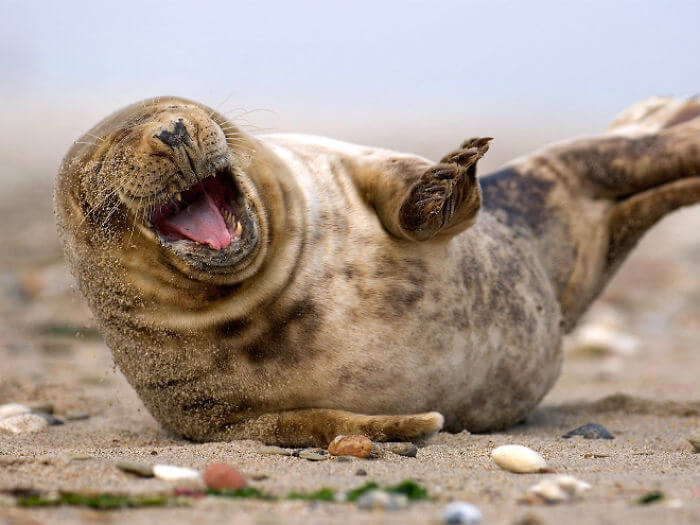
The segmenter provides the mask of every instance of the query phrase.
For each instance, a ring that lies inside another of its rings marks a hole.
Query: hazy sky
[[[6,106],[15,111],[30,111],[34,105],[62,101],[61,109],[99,106],[96,115],[151,95],[176,94],[225,108],[265,108],[275,111],[275,118],[253,117],[252,121],[284,130],[297,126],[305,130],[332,133],[344,122],[364,123],[370,132],[403,118],[412,129],[431,118],[438,122],[469,120],[479,122],[512,122],[515,127],[598,129],[623,107],[652,94],[688,95],[700,92],[700,1],[577,1],[381,2],[229,1],[225,2],[171,1],[0,1],[0,84]],[[76,129],[88,125],[75,116]]]

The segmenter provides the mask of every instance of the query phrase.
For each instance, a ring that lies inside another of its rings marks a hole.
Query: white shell
[[[153,466],[153,473],[155,477],[168,481],[191,480],[200,479],[200,474],[198,471],[188,468],[169,465],[158,464]]]
[[[16,403],[9,403],[7,404],[0,405],[0,420],[16,415],[25,414],[30,412],[30,408],[24,405]]]
[[[455,502],[448,505],[444,510],[441,516],[442,521],[449,525],[477,525],[481,523],[483,519],[483,516],[479,508],[472,504],[464,502]]]
[[[535,485],[529,489],[529,493],[538,496],[549,503],[556,503],[574,500],[579,498],[583,492],[590,489],[592,485],[568,475],[560,475],[552,478],[548,478]]]
[[[36,432],[42,430],[48,426],[47,420],[43,417],[34,414],[26,413],[8,417],[4,419],[0,420],[0,430],[14,434],[29,433]]]
[[[639,346],[639,340],[635,337],[622,331],[615,327],[605,323],[587,323],[578,328],[571,337],[568,345],[570,350],[577,353],[595,355],[595,354],[623,356],[631,356],[636,352]]]
[[[527,447],[519,445],[506,445],[495,448],[492,452],[491,455],[495,463],[500,467],[508,471],[518,473],[532,473],[541,471],[547,467],[546,461],[539,453]]]

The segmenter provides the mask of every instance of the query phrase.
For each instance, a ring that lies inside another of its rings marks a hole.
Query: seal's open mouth
[[[237,206],[235,200],[238,193],[230,177],[223,174],[216,174],[207,177],[185,191],[177,193],[169,202],[159,207],[151,217],[151,223],[158,234],[167,241],[189,240],[202,245],[207,245],[214,250],[223,250],[229,247],[231,242],[240,238],[243,230],[243,223],[236,215]]]

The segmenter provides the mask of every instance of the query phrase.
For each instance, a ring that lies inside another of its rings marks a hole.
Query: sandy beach
[[[167,481],[139,478],[116,469],[116,460],[171,464],[201,469],[213,462],[231,463],[244,473],[252,486],[278,496],[330,487],[342,492],[373,480],[384,486],[412,478],[428,489],[430,498],[398,511],[362,510],[352,503],[240,500],[211,497],[192,499],[189,506],[102,511],[76,507],[18,508],[6,497],[0,499],[0,523],[122,522],[127,523],[440,523],[441,510],[453,500],[475,503],[484,514],[484,523],[700,523],[700,454],[694,453],[686,438],[700,428],[700,243],[700,208],[680,212],[653,229],[586,317],[587,322],[610,325],[635,341],[628,351],[587,351],[575,345],[567,351],[562,376],[540,407],[519,425],[503,433],[477,435],[441,433],[421,446],[415,459],[386,452],[373,459],[309,461],[295,457],[260,455],[258,442],[194,444],[167,434],[155,423],[113,363],[63,263],[53,223],[50,181],[40,184],[18,185],[0,200],[0,236],[4,245],[0,260],[0,403],[44,400],[52,402],[59,418],[70,412],[86,412],[90,417],[29,434],[0,434],[0,490],[31,488],[43,491],[89,491],[143,494],[170,490]],[[556,473],[569,474],[592,485],[579,501],[552,506],[521,501],[528,488],[550,474],[513,474],[498,468],[489,456],[495,446],[514,443],[537,449]],[[561,434],[590,421],[603,425],[616,437],[612,440],[562,439]],[[656,490],[664,496],[659,501],[644,505],[637,502],[640,497]]]

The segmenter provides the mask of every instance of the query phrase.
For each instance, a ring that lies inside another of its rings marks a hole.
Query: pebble
[[[551,504],[573,501],[579,499],[583,492],[590,489],[592,485],[568,475],[559,475],[552,478],[548,478],[535,485],[529,489],[528,495],[542,500],[546,503]]]
[[[311,461],[321,461],[329,459],[327,454],[322,454],[316,451],[312,450],[300,450],[297,455],[299,458],[304,459]]]
[[[33,412],[34,414],[44,418],[50,426],[54,426],[63,425],[64,421],[58,418],[51,414],[47,413],[37,412]]]
[[[363,435],[339,435],[332,440],[328,447],[328,452],[335,456],[352,456],[364,458],[369,457],[372,451],[372,441],[367,437]]]
[[[689,443],[693,446],[694,450],[696,453],[700,452],[700,432],[697,432],[689,437],[688,439]]]
[[[27,406],[22,404],[16,403],[10,403],[6,404],[0,405],[0,420],[10,417],[28,413],[32,410]]]
[[[408,498],[402,494],[391,494],[381,490],[371,490],[360,497],[357,501],[358,508],[368,510],[377,509],[394,511],[404,509],[408,507]]]
[[[417,446],[412,443],[393,443],[389,445],[388,449],[395,454],[407,457],[416,457],[418,450]]]
[[[169,465],[158,464],[153,466],[153,475],[158,478],[164,480],[169,481],[192,480],[196,480],[200,478],[200,473],[193,469]]]
[[[492,458],[497,465],[505,470],[516,473],[533,473],[540,472],[548,467],[546,462],[540,454],[533,450],[527,447],[519,445],[504,445],[494,449],[491,454]]]
[[[263,455],[273,455],[292,456],[292,452],[289,450],[280,447],[274,446],[262,446],[256,451]]]
[[[49,425],[47,421],[44,417],[34,414],[26,413],[5,418],[0,421],[0,430],[14,434],[29,433],[40,431],[44,429]]]
[[[355,473],[355,475],[360,476],[367,476],[367,471],[364,469],[358,469]]]
[[[606,355],[631,356],[636,352],[639,346],[639,339],[622,331],[617,327],[610,323],[602,322],[591,322],[583,325],[575,331],[570,338],[570,347],[572,351],[582,354],[599,355]]]
[[[483,515],[479,508],[472,504],[464,502],[455,502],[448,505],[444,510],[441,516],[442,522],[451,525],[477,525],[481,523],[483,519]]]
[[[606,428],[599,424],[595,423],[587,423],[568,432],[561,437],[567,439],[576,436],[581,436],[585,439],[614,439],[614,437]]]
[[[243,488],[247,486],[247,482],[241,473],[231,465],[220,463],[213,463],[207,467],[204,473],[203,478],[205,484],[208,488],[216,490],[223,490],[225,489],[234,490]]]
[[[153,465],[121,461],[116,463],[117,468],[123,471],[143,477],[154,477],[154,469]]]

